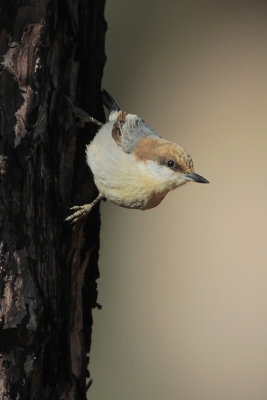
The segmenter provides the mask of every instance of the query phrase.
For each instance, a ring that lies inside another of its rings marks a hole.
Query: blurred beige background
[[[94,313],[93,339],[90,363],[93,382],[88,399],[100,400],[267,400],[267,234],[267,3],[258,1],[190,1],[117,0],[107,1],[106,16],[109,28],[106,38],[107,61],[103,86],[110,91],[124,109],[142,116],[159,134],[184,146],[193,156],[196,171],[211,181],[211,185],[189,184],[169,194],[160,206],[152,210],[143,212],[123,209],[107,202],[101,205],[102,223],[100,262],[99,299],[103,309]]]

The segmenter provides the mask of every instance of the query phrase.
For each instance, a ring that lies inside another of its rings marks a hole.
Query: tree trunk
[[[104,41],[106,26],[104,19],[104,0],[27,0],[0,0],[0,47],[2,67],[0,74],[0,270],[0,399],[85,399],[88,358],[91,340],[92,318],[92,308],[96,306],[97,290],[96,286],[100,220],[98,206],[94,208],[89,216],[74,227],[65,221],[70,206],[91,201],[97,193],[85,161],[85,144],[91,140],[97,129],[91,124],[82,129],[77,126],[79,122],[66,97],[100,121],[104,118],[100,95],[101,79],[105,60]]]

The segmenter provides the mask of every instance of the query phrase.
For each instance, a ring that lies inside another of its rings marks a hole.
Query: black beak
[[[185,174],[182,175],[183,179],[192,181],[200,183],[209,183],[209,181],[203,177],[193,172]]]

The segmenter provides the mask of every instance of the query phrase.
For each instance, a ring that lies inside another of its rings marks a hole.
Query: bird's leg
[[[104,124],[97,120],[93,117],[91,116],[81,109],[78,109],[82,111],[81,113],[80,111],[79,117],[84,123],[89,122],[93,123],[101,127],[104,125]]]
[[[86,204],[79,206],[74,206],[69,209],[75,212],[66,218],[66,221],[70,221],[75,224],[78,220],[88,214],[91,210],[100,200],[104,198],[104,195],[100,193],[95,200],[93,200],[90,204]]]
[[[91,122],[99,126],[103,126],[103,123],[102,123],[89,115],[88,113],[81,108],[74,105],[70,99],[69,97],[65,96],[66,99],[72,111],[79,122],[78,126],[80,127],[84,127],[85,123]]]

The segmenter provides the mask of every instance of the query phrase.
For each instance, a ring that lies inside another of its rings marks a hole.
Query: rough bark
[[[85,144],[89,142],[97,129],[91,124],[79,129],[77,119],[65,97],[97,118],[103,121],[103,112],[100,95],[101,79],[105,60],[104,49],[104,38],[106,27],[103,14],[105,0],[0,0],[0,54],[1,60],[0,83],[0,395],[1,399],[85,399],[88,358],[91,340],[92,318],[92,308],[96,306],[97,290],[96,286],[100,220],[97,206],[87,218],[74,227],[64,221],[69,212],[69,206],[92,200],[96,193],[84,156]]]

